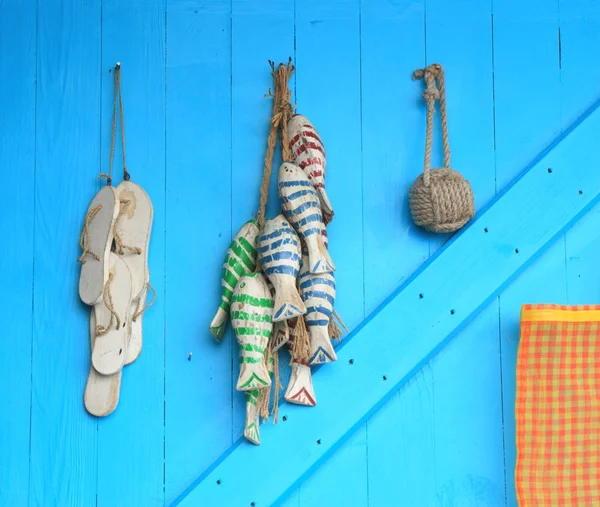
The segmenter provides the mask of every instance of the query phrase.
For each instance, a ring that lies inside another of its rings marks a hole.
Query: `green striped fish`
[[[248,391],[268,387],[271,383],[265,360],[265,354],[268,342],[272,332],[272,316],[274,303],[265,279],[261,273],[250,273],[241,277],[233,293],[230,308],[230,316],[232,324],[240,349],[240,372],[236,388],[240,391]]]
[[[255,220],[247,221],[233,239],[228,249],[223,266],[223,271],[221,284],[222,288],[221,300],[217,311],[210,325],[210,331],[217,340],[221,341],[227,321],[232,295],[238,281],[243,274],[254,272],[256,265],[256,246],[259,230]]]

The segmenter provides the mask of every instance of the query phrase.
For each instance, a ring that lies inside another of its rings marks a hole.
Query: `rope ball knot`
[[[438,168],[430,171],[427,178],[422,174],[416,179],[409,193],[409,203],[414,223],[431,232],[453,232],[459,229],[474,217],[474,200],[470,183],[458,172],[449,168]]]
[[[470,183],[459,173],[451,168],[451,154],[448,136],[447,117],[443,67],[439,64],[433,64],[423,69],[417,69],[413,74],[413,78],[425,80],[426,87],[423,96],[427,103],[425,155],[423,173],[417,177],[409,193],[409,203],[413,219],[416,224],[431,232],[453,232],[459,229],[469,221],[474,215],[474,197]],[[444,158],[444,167],[431,170],[431,161],[433,129],[434,103],[437,99],[440,104],[441,129]]]

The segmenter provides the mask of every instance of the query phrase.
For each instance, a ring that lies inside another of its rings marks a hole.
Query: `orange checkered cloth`
[[[515,475],[518,502],[521,507],[577,507],[600,506],[600,306],[523,305],[521,313],[521,335],[518,353],[516,378],[516,427],[517,461]]]

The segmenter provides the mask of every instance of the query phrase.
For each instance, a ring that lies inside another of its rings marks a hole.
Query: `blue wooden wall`
[[[267,60],[284,61],[291,55],[297,68],[291,84],[298,110],[315,122],[328,149],[328,187],[337,215],[329,230],[332,255],[338,268],[338,311],[353,329],[449,238],[429,235],[411,225],[406,191],[422,167],[424,131],[422,84],[410,80],[413,69],[437,61],[446,66],[452,164],[472,182],[479,210],[600,96],[600,8],[595,0],[269,0],[135,0],[0,0],[0,271],[0,506],[167,506],[242,435],[244,398],[234,390],[236,348],[229,333],[219,346],[206,331],[218,300],[220,265],[231,236],[256,209],[271,102],[264,97],[272,83]],[[600,300],[600,274],[598,268],[600,208],[594,208],[498,297],[285,501],[285,506],[515,506],[514,379],[520,305],[525,302],[596,303]],[[112,416],[98,421],[84,412],[83,393],[89,367],[88,310],[78,299],[78,238],[87,205],[100,186],[97,175],[108,168],[113,65],[122,61],[129,169],[134,180],[146,188],[154,204],[155,216],[149,263],[158,300],[144,317],[144,349],[138,361],[125,369],[119,407]],[[269,475],[246,474],[270,488]],[[272,184],[269,213],[278,209]]]

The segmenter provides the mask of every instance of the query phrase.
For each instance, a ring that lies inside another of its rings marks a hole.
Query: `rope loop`
[[[442,65],[435,63],[423,69],[418,69],[413,72],[413,79],[424,79],[426,86],[423,97],[427,104],[426,129],[426,139],[423,181],[426,187],[430,186],[431,154],[433,138],[433,118],[435,111],[435,101],[439,99],[440,107],[440,113],[444,159],[444,168],[451,168],[451,154],[448,135],[445,88],[444,81],[444,71]]]

